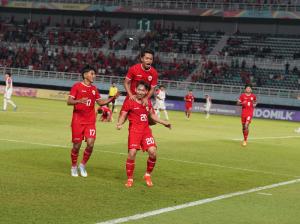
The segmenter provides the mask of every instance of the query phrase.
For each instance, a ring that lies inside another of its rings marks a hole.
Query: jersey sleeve
[[[127,79],[132,80],[134,77],[134,71],[133,67],[130,67],[126,76]]]
[[[121,111],[128,112],[129,112],[131,108],[130,107],[130,100],[125,100],[125,101],[122,107]]]
[[[94,89],[96,89],[95,92],[96,90],[95,99],[97,100],[101,99],[101,96],[97,88]]]
[[[77,85],[73,85],[70,91],[69,97],[70,95],[72,98],[76,98],[77,94],[77,89],[78,89]]]
[[[244,101],[244,98],[242,93],[239,98],[239,101],[242,102]]]
[[[257,101],[257,98],[255,94],[253,97],[254,101]]]
[[[151,87],[156,87],[158,82],[158,74],[155,70],[155,73],[151,82]]]

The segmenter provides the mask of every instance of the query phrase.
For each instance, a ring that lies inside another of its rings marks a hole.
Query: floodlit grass
[[[14,98],[19,107],[17,112],[0,112],[0,165],[0,223],[95,223],[127,216],[225,194],[295,179],[300,175],[300,140],[293,130],[300,124],[288,122],[255,119],[251,125],[249,145],[245,148],[240,146],[240,142],[232,140],[242,137],[239,117],[219,116],[212,115],[207,121],[203,114],[193,114],[191,120],[186,120],[182,112],[169,112],[173,127],[171,131],[161,126],[154,126],[153,131],[159,148],[158,161],[153,174],[154,188],[147,188],[142,178],[146,168],[146,154],[138,153],[136,164],[134,188],[125,189],[125,165],[127,149],[127,128],[117,132],[114,123],[97,123],[97,137],[95,150],[87,166],[88,178],[74,178],[70,176],[70,159],[71,137],[70,124],[72,109],[65,102],[27,98]],[[300,194],[299,195],[300,183],[262,191],[268,195],[253,193],[143,219],[129,223],[190,223],[221,224],[225,223],[290,224],[299,222]],[[297,136],[289,139],[255,139],[256,137]]]

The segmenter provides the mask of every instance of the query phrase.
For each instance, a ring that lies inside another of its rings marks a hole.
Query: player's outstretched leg
[[[127,182],[125,184],[126,187],[129,188],[133,186],[133,177],[135,165],[135,161],[136,153],[137,152],[136,149],[129,149],[128,156],[126,162],[126,166]]]
[[[149,158],[148,156],[147,164],[147,168],[146,172],[144,176],[144,180],[145,180],[148,187],[152,187],[153,185],[152,179],[151,178],[151,174],[155,166],[156,162],[156,147],[150,147],[148,150]]]

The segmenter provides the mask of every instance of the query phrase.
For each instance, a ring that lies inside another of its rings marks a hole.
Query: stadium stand
[[[227,53],[230,56],[254,56],[258,58],[286,59],[300,59],[300,40],[299,36],[284,35],[248,34],[237,34],[232,36],[228,39],[227,44],[222,50],[223,54]]]

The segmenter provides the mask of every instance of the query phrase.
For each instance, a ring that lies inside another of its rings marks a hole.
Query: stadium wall
[[[18,96],[38,98],[56,100],[61,100],[66,101],[69,95],[69,91],[44,89],[23,87],[14,87],[13,95]],[[276,109],[259,107],[261,108],[255,108],[254,117],[268,119],[280,120],[293,121],[300,121],[300,111],[292,110]],[[239,116],[241,112],[241,107],[235,105],[213,104],[211,110],[211,114],[219,114],[224,115]],[[166,104],[167,110],[185,111],[185,105],[183,100],[166,100]],[[206,103],[196,102],[193,105],[193,112],[204,112],[205,104]],[[121,96],[116,100],[116,105],[122,105],[122,104],[126,96]],[[5,86],[0,86],[0,93],[3,94]],[[106,98],[109,96],[106,94],[101,94],[102,98]]]

